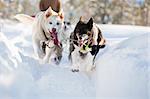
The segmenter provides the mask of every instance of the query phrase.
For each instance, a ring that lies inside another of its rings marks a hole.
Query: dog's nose
[[[67,28],[65,25],[64,29],[66,30]]]
[[[80,40],[82,40],[82,37],[79,37]]]
[[[56,28],[52,28],[52,32],[56,32]]]

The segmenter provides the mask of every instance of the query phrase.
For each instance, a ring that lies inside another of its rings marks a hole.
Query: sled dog
[[[105,39],[104,39],[100,30],[97,25],[93,22],[93,18],[90,19],[87,23],[83,21],[83,20],[82,16],[79,21],[76,25],[74,30],[71,34],[70,39],[70,50],[69,59],[71,59],[72,65],[72,70],[73,72],[84,71],[91,71],[94,67],[95,69],[94,62],[95,58],[97,54],[98,53],[100,48],[104,48],[105,46]]]
[[[48,49],[44,54],[44,51],[42,47],[41,42],[49,41],[52,42],[53,40],[54,45],[58,47],[54,50],[57,50],[57,48],[59,48],[58,51],[56,51],[57,53],[57,57],[60,61],[61,59],[62,54],[61,50],[59,53],[60,48],[62,51],[62,45],[60,41],[61,37],[61,35],[60,35],[62,31],[63,27],[63,17],[61,13],[60,12],[58,13],[52,10],[50,6],[46,11],[40,12],[37,14],[35,18],[31,17],[27,15],[21,14],[16,15],[15,18],[19,20],[24,23],[32,24],[33,28],[32,26],[32,38],[34,51],[36,55],[39,59],[43,59],[44,58],[46,60],[44,57],[49,56],[45,54],[49,53],[48,51],[47,53]]]

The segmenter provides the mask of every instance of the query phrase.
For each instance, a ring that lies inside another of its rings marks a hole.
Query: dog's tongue
[[[54,43],[55,45],[59,45],[59,43],[56,30],[57,29],[53,28],[52,29],[51,35],[54,41]]]
[[[59,45],[59,42],[57,36],[54,40],[54,44],[57,45]]]

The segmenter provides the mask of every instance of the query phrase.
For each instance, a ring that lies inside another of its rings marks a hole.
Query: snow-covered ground
[[[81,72],[77,73],[72,73],[69,68],[70,64],[67,58],[68,51],[63,52],[63,60],[59,66],[52,64],[40,64],[34,57],[32,45],[31,34],[31,26],[24,26],[23,24],[4,20],[0,20],[0,99],[63,99],[124,99],[149,99],[150,95],[150,70],[149,66],[150,62],[149,52],[150,48],[150,28],[148,27],[131,26],[111,25],[99,25],[107,41],[107,45],[105,49],[101,50],[96,59],[97,71],[90,75]]]

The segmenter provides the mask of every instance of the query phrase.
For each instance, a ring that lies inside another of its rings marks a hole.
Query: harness
[[[43,29],[43,33],[47,41],[48,40],[50,39],[46,36],[46,34],[44,30]]]
[[[50,40],[52,40],[54,43],[54,45],[57,45],[52,47],[49,46],[49,43],[50,41],[47,43],[43,42],[42,47],[43,52],[46,53],[45,50],[46,52],[46,47],[50,48],[48,49],[55,48],[57,46],[60,47],[61,49],[62,45],[58,40],[57,33],[57,32],[53,30],[52,31],[51,33],[49,30],[50,36],[50,38],[47,37],[45,31],[43,29],[43,33],[47,41]]]
[[[98,53],[94,51],[93,48],[95,47],[99,49],[102,48],[104,48],[103,43],[106,41],[100,36],[99,35],[100,35],[100,31],[99,31],[97,41],[97,45],[94,45],[94,41],[93,37],[94,35],[93,31],[89,31],[86,33],[88,36],[88,38],[87,38],[82,41],[78,41],[79,39],[79,37],[77,34],[77,38],[78,40],[72,40],[76,42],[78,47],[81,47],[80,52],[84,54],[90,52],[93,54],[91,55],[97,55],[94,53]]]
[[[47,44],[45,43],[46,46],[51,49],[52,48],[56,47],[55,46],[51,47],[48,45],[49,41]]]
[[[52,33],[49,29],[50,37],[50,38],[47,37],[45,31],[43,29],[43,33],[46,39],[47,40],[51,40],[49,39],[53,40],[55,45],[60,47],[61,45],[58,39],[57,32],[52,29]]]

